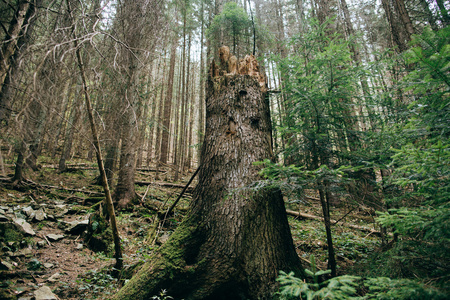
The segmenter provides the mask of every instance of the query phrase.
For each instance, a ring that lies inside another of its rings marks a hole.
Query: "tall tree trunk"
[[[408,42],[411,41],[411,37],[415,32],[414,28],[413,28],[411,20],[408,13],[405,5],[404,0],[395,0],[395,7],[398,15],[403,25],[406,38]]]
[[[271,157],[271,126],[269,105],[259,82],[253,77],[244,74],[210,78],[207,83],[206,134],[202,149],[199,180],[189,214],[168,240],[128,283],[120,290],[114,299],[148,299],[164,288],[172,297],[188,299],[271,299],[276,287],[275,279],[279,270],[290,271],[297,271],[299,276],[303,276],[302,268],[294,247],[281,194],[278,189],[263,189],[256,191],[248,187],[255,181],[260,180],[259,172],[260,168],[252,163]]]
[[[74,98],[72,110],[70,116],[68,123],[68,127],[67,132],[65,137],[62,151],[58,167],[58,172],[62,172],[66,170],[66,160],[68,160],[72,151],[73,140],[74,134],[80,119],[82,107],[82,103],[79,103],[78,97],[76,95]],[[70,94],[70,89],[68,89],[66,93]]]
[[[172,42],[170,59],[169,74],[167,88],[166,97],[164,103],[164,107],[162,127],[161,150],[160,149],[159,163],[166,164],[168,160],[169,144],[169,133],[170,127],[171,111],[173,90],[174,76],[176,56],[176,52],[178,40],[175,34]]]
[[[157,79],[160,73],[161,67],[162,57],[160,56],[158,63],[157,69],[155,72],[155,79],[152,86],[153,91],[154,91],[152,99],[153,99],[151,106],[151,110],[152,112],[149,124],[149,135],[147,151],[147,155],[146,162],[147,166],[150,166],[150,162],[152,161],[153,153],[153,141],[156,135],[155,131],[158,128],[157,123],[158,123],[156,111],[157,111],[158,97],[158,86],[163,86],[158,83],[156,79]]]
[[[391,36],[394,43],[398,48],[400,52],[407,50],[407,45],[405,41],[405,38],[399,26],[398,20],[392,10],[391,1],[392,0],[381,0],[383,8],[385,11],[388,22],[389,23]]]
[[[201,27],[200,50],[200,63],[199,86],[200,84],[199,91],[199,107],[198,130],[198,144],[201,145],[203,141],[204,129],[204,97],[205,75],[206,77],[205,70],[205,66],[204,49],[203,51],[204,43],[204,1],[201,1]],[[200,151],[198,151],[198,161],[200,161]]]
[[[0,90],[2,89],[6,76],[11,64],[11,60],[17,48],[17,44],[21,33],[23,29],[23,25],[27,23],[27,18],[31,17],[31,13],[30,15],[27,10],[34,9],[34,5],[31,5],[30,1],[24,0],[18,1],[16,13],[12,20],[11,20],[9,28],[6,34],[0,50]]]
[[[135,172],[137,132],[136,128],[137,122],[134,117],[133,112],[135,108],[133,104],[132,103],[122,115],[123,120],[122,127],[119,169],[117,184],[114,191],[114,196],[113,198],[118,207],[123,209],[128,207],[131,203],[132,200],[136,198],[135,185]],[[128,91],[124,92],[128,94]]]
[[[159,164],[159,159],[161,151],[161,147],[163,126],[162,127],[163,121],[164,99],[164,95],[165,89],[164,91],[165,84],[164,84],[166,77],[166,51],[164,51],[163,60],[164,58],[164,64],[161,83],[161,88],[159,101],[158,118],[156,130],[155,151],[155,158],[158,162],[157,169]],[[157,171],[154,178],[159,181],[159,176]]]
[[[38,0],[34,1],[28,1],[30,5],[23,21],[19,35],[18,40],[10,40],[4,43],[2,47],[8,47],[8,43],[11,43],[10,46],[15,43],[13,54],[9,53],[12,56],[8,59],[5,57],[8,53],[3,53],[4,49],[0,49],[0,59],[2,59],[2,52],[4,61],[7,66],[9,60],[9,68],[8,66],[5,77],[0,89],[0,127],[7,124],[11,114],[11,103],[14,97],[13,91],[17,89],[15,85],[16,78],[19,74],[18,69],[20,59],[20,53],[23,53],[28,46],[29,40],[33,33],[36,16],[37,7],[41,4],[42,0]],[[18,25],[19,20],[16,19],[12,21],[11,26],[14,27],[13,24]],[[28,2],[26,1],[22,1],[19,3]],[[19,17],[17,13],[15,17]],[[7,34],[5,38],[9,38]]]

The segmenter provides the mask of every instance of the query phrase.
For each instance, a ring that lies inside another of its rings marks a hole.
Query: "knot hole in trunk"
[[[259,129],[260,123],[260,118],[258,117],[251,117],[250,119],[250,123],[253,128],[258,129]]]
[[[228,122],[228,130],[226,132],[227,137],[229,137],[236,134],[236,124],[233,118],[230,117],[229,121]]]
[[[241,100],[248,94],[246,90],[239,90],[238,95],[239,93],[239,100]]]

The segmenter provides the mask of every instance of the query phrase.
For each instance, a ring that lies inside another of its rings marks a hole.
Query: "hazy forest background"
[[[167,210],[198,167],[201,146],[205,130],[205,84],[210,63],[219,59],[217,49],[225,44],[238,59],[253,53],[266,73],[271,114],[274,159],[261,162],[263,179],[252,184],[249,188],[279,187],[283,192],[295,245],[307,271],[305,282],[291,274],[281,273],[279,297],[309,297],[337,299],[445,299],[449,295],[450,229],[449,149],[450,125],[450,2],[441,0],[116,0],[5,0],[0,2],[0,89],[0,221],[6,224],[16,218],[26,219],[36,231],[55,228],[62,220],[48,213],[60,205],[71,205],[73,219],[96,212],[103,198],[95,135],[103,156],[105,174],[116,211],[106,209],[116,215],[128,272],[118,281],[107,266],[115,251],[108,244],[95,255],[97,271],[70,273],[51,284],[53,291],[63,299],[89,299],[115,292],[136,266],[164,241],[182,219],[184,211],[181,207],[166,224],[156,225],[157,214]],[[39,247],[37,235],[20,242],[27,233],[15,235],[7,224],[0,227],[2,298],[33,292],[32,285],[44,282],[53,273],[42,265],[43,259],[31,254],[54,245],[46,237]],[[47,202],[45,219],[39,220],[23,211],[26,206],[36,212]],[[181,201],[187,207],[193,182]],[[26,257],[15,255],[24,249],[33,249]],[[29,268],[32,257],[41,266]],[[33,283],[17,292],[17,286]],[[133,217],[139,224],[129,225]],[[167,299],[163,292],[156,298]]]

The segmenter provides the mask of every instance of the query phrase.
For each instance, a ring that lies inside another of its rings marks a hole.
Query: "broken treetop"
[[[221,76],[240,75],[249,75],[255,78],[258,82],[263,92],[267,91],[266,78],[264,72],[260,72],[259,65],[256,59],[253,55],[247,55],[242,59],[238,63],[236,56],[232,55],[230,57],[230,51],[227,46],[223,46],[219,48],[219,54],[220,64],[218,67],[213,58],[209,71],[209,75],[213,78]]]

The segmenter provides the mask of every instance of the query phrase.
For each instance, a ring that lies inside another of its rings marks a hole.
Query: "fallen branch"
[[[321,217],[309,214],[303,213],[298,212],[290,210],[287,209],[286,211],[288,215],[299,217],[303,218],[316,220],[323,221],[323,217]],[[369,232],[372,234],[377,234],[377,235],[381,234],[381,232],[370,228],[351,224],[346,224],[347,227],[359,230],[365,232]],[[330,220],[330,222],[334,223],[338,222],[334,220]]]
[[[167,211],[165,214],[164,219],[172,212],[174,208],[177,204],[183,195],[186,191],[193,180],[198,173],[200,169],[200,165],[191,177],[187,184],[184,187],[182,191],[179,196],[172,205]]]
[[[156,185],[165,187],[176,188],[184,188],[185,186],[186,185],[170,183],[162,182],[149,182],[141,181],[137,181],[134,183],[140,186],[152,185]],[[190,188],[187,188],[186,192],[190,193],[192,192],[194,188],[192,187],[188,187]]]
[[[91,195],[92,196],[104,196],[104,193],[100,193],[100,192],[86,190],[80,189],[76,189],[68,188],[60,186],[56,186],[38,183],[28,180],[27,179],[27,183],[33,186],[47,188],[51,189],[55,189],[67,191],[72,192],[78,192]]]

